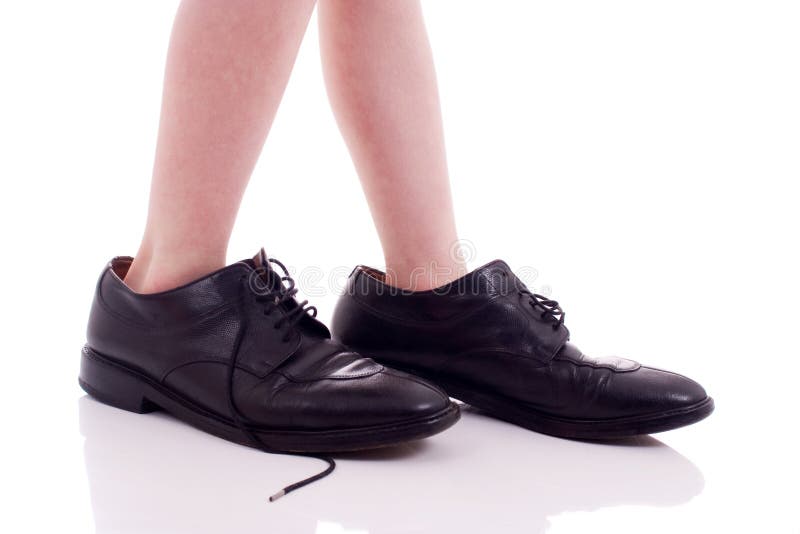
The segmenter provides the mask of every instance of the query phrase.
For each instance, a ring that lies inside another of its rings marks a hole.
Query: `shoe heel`
[[[103,403],[128,411],[142,414],[160,410],[158,406],[145,397],[146,386],[141,380],[131,373],[110,362],[106,361],[104,357],[94,352],[86,345],[82,350],[79,383],[82,389],[91,396]]]

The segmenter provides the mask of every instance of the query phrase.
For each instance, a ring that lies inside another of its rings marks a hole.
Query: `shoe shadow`
[[[229,532],[332,533],[483,532],[534,533],[547,531],[550,516],[622,505],[673,506],[687,501],[703,490],[703,475],[690,461],[649,435],[622,441],[594,443],[558,439],[530,432],[488,417],[466,406],[460,423],[434,438],[384,449],[335,455],[340,466],[332,476],[270,505],[266,499],[271,493],[324,467],[317,459],[268,454],[218,439],[160,413],[140,415],[111,408],[84,396],[78,402],[80,431],[84,437],[84,457],[97,533],[210,533]]]

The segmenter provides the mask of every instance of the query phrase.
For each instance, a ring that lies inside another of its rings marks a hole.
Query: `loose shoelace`
[[[527,296],[533,308],[541,310],[540,317],[551,321],[553,330],[557,330],[564,323],[565,313],[561,308],[557,301],[549,299],[542,295],[534,293],[524,288],[519,290],[520,295]]]
[[[268,453],[317,458],[326,462],[328,466],[322,471],[314,475],[285,487],[268,498],[271,503],[289,493],[323,478],[333,472],[336,465],[332,457],[303,453],[296,453],[274,450],[267,446],[252,429],[252,423],[241,413],[236,405],[233,392],[233,379],[242,341],[248,326],[247,321],[247,315],[243,310],[239,315],[242,319],[242,323],[237,333],[228,366],[227,381],[227,393],[229,408],[235,424],[253,446]],[[279,306],[284,303],[290,301],[298,291],[284,264],[277,260],[270,257],[269,262],[276,264],[285,272],[274,290],[267,287],[253,288],[253,284],[248,280],[248,290],[255,293],[257,302],[265,304],[264,314],[268,316],[276,309],[284,315],[273,326],[279,330],[284,324],[290,325],[282,339],[283,343],[288,341],[294,328],[303,317],[308,314],[315,318],[317,310],[314,306],[307,306],[308,301],[304,301],[287,311]],[[288,286],[283,286],[284,282],[288,282]]]

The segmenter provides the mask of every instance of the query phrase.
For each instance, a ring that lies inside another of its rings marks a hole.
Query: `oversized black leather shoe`
[[[294,283],[279,261],[267,258],[263,250],[252,260],[241,261],[179,288],[155,294],[136,294],[122,282],[133,259],[128,257],[113,258],[99,279],[89,321],[87,346],[83,347],[79,383],[87,393],[106,404],[141,413],[162,409],[203,430],[229,440],[276,452],[312,453],[356,450],[386,446],[430,436],[454,424],[459,416],[458,407],[439,388],[406,373],[387,368],[332,341],[328,329],[314,318],[316,309],[296,300]],[[284,269],[283,277],[271,268],[272,263]]]
[[[503,261],[496,260],[441,288],[417,292],[402,291],[384,284],[384,273],[361,265],[352,272],[345,291],[337,305],[332,323],[334,338],[376,360],[417,375],[440,385],[448,394],[499,418],[539,432],[568,438],[605,439],[670,430],[701,420],[713,411],[714,403],[699,384],[683,376],[620,358],[589,358],[568,341],[570,335],[564,324],[564,314],[557,302],[530,292]]]

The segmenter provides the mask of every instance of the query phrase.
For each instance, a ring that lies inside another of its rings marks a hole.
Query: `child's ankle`
[[[144,294],[161,292],[178,287],[198,279],[214,271],[224,267],[224,255],[197,254],[184,252],[175,254],[152,253],[141,250],[132,263],[124,279],[125,284],[134,292]]]

